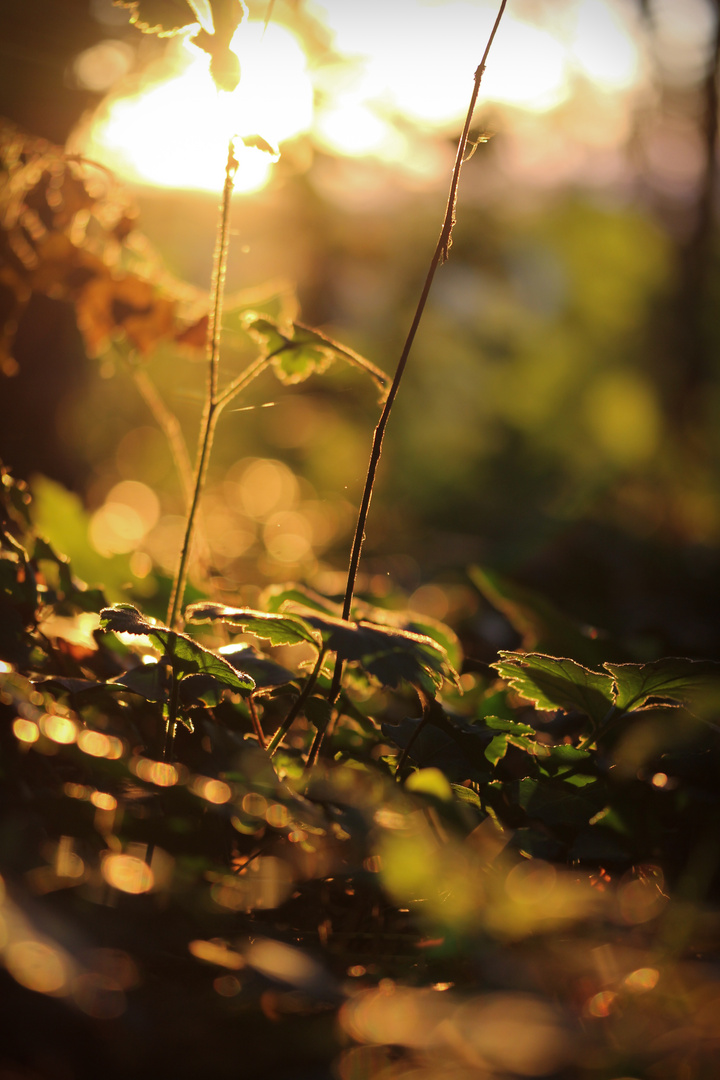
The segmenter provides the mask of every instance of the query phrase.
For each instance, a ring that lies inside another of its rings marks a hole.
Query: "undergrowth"
[[[56,220],[48,189],[93,204],[78,168],[10,132],[4,141],[6,168],[26,186],[5,234],[17,311],[39,285],[37,266],[22,260],[22,239],[81,314],[88,311],[88,287],[143,295],[157,314],[154,334],[207,345],[208,389],[194,475],[178,426],[141,366],[142,334],[125,309],[114,328],[137,384],[173,449],[187,504],[186,531],[165,621],[142,614],[140,601],[109,604],[35,528],[27,487],[3,469],[0,617],[2,784],[0,863],[5,885],[0,927],[9,1026],[2,1052],[18,1075],[303,1075],[332,1061],[340,1078],[417,1076],[710,1077],[717,1061],[717,865],[720,669],[714,662],[674,658],[642,663],[610,661],[607,643],[482,567],[468,568],[473,585],[512,623],[524,645],[488,666],[466,660],[451,626],[355,597],[356,578],[383,436],[435,270],[448,255],[457,190],[487,50],[477,73],[443,226],[417,312],[393,382],[363,357],[302,323],[247,306],[239,321],[260,352],[243,372],[223,384],[219,368],[223,285],[234,158],[229,155],[209,316],[179,327],[175,306],[130,272],[120,279]],[[196,548],[193,603],[185,603],[195,521],[216,423],[224,407],[267,368],[288,384],[323,373],[334,360],[348,362],[370,377],[383,396],[344,594],[325,597],[296,582],[271,585],[253,610],[214,595],[200,535]],[[210,50],[221,81],[230,79],[220,38]],[[122,243],[122,214],[110,226]]]

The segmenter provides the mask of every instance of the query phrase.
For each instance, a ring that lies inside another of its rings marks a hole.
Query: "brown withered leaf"
[[[208,318],[197,319],[190,325],[178,316],[179,301],[187,295],[187,287],[164,272],[159,259],[137,231],[137,211],[116,181],[80,158],[66,155],[63,149],[19,131],[15,126],[0,120],[0,366],[5,374],[12,374],[15,367],[11,352],[21,315],[32,291],[74,304],[78,324],[89,356],[101,355],[113,339],[123,336],[142,356],[151,353],[162,341],[176,341],[191,349],[204,349]],[[126,240],[135,266],[142,251],[142,270],[134,273],[116,271]],[[87,223],[93,219],[92,247],[87,239]]]

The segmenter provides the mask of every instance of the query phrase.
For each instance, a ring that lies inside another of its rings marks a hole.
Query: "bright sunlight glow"
[[[209,70],[209,55],[189,44],[175,52],[175,71],[161,80],[151,78],[132,93],[110,97],[83,145],[83,154],[110,167],[123,179],[160,186],[215,191],[222,184],[229,137],[258,134],[275,145],[308,129],[312,120],[312,90],[301,45],[286,28],[271,24],[263,38],[263,22],[251,22],[241,26],[231,44],[241,60],[242,77],[238,88],[231,94],[216,91]],[[235,184],[236,190],[247,192],[259,189],[266,181],[274,159],[260,150],[240,148],[240,165]]]
[[[306,0],[307,10],[329,31],[330,51],[316,44],[314,55],[306,58],[300,39],[284,25],[251,20],[240,27],[231,43],[241,62],[241,81],[234,93],[217,92],[209,74],[209,56],[188,42],[171,42],[162,67],[149,70],[139,82],[118,84],[85,133],[79,132],[72,148],[112,168],[122,180],[169,187],[217,191],[222,182],[228,138],[258,134],[274,146],[307,131],[324,151],[341,156],[367,155],[392,164],[411,162],[409,124],[419,124],[429,131],[449,132],[458,125],[466,109],[473,76],[497,10],[496,0],[366,0],[362,5],[326,0]],[[548,113],[570,99],[578,79],[606,96],[627,94],[643,77],[632,10],[620,0],[558,0],[541,26],[532,21],[530,8],[524,9],[525,20],[508,10],[500,27],[482,87],[481,99],[536,114]],[[255,192],[267,182],[273,165],[271,155],[241,146],[236,191]]]

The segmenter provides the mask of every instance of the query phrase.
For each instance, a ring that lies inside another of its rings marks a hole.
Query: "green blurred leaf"
[[[414,793],[429,795],[439,800],[446,802],[451,800],[453,796],[453,788],[442,771],[435,767],[421,769],[410,774],[407,778],[404,785],[407,790]]]
[[[102,556],[93,547],[89,538],[90,515],[86,512],[79,497],[59,484],[40,475],[33,480],[32,518],[38,533],[48,541],[55,559],[59,558],[54,552],[62,552],[64,557],[69,557],[74,573],[91,586],[101,586],[106,593],[109,600],[122,600],[127,594],[128,587],[138,582],[130,567],[129,557],[124,555]],[[87,599],[89,604],[95,601],[98,593]],[[84,610],[99,610],[90,607]],[[74,601],[79,602],[75,593]]]
[[[467,572],[474,585],[493,607],[503,614],[511,625],[522,637],[523,648],[529,652],[539,652],[570,657],[583,663],[598,663],[607,656],[607,646],[597,639],[596,632],[579,624],[556,608],[546,599],[532,590],[513,582],[497,572],[486,567],[470,566]]]
[[[588,716],[596,723],[600,723],[613,705],[613,681],[611,676],[590,670],[570,659],[550,657],[542,654],[501,651],[499,661],[491,665],[521,696],[533,702],[538,709],[553,710],[578,711]]]

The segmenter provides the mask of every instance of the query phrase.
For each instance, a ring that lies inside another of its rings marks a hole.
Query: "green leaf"
[[[535,736],[537,731],[529,725],[494,716],[488,716],[483,719],[482,723],[492,730],[500,732],[505,732],[520,736],[524,735]]]
[[[147,636],[150,640],[164,655],[164,660],[172,667],[176,677],[181,679],[191,674],[204,673],[212,676],[223,686],[243,695],[251,693],[256,685],[250,676],[236,670],[230,663],[185,635],[154,624],[147,619],[132,605],[124,604],[103,609],[100,614],[102,628],[113,632]]]
[[[247,673],[254,679],[256,690],[271,688],[287,684],[293,681],[296,677],[293,672],[272,660],[259,655],[253,647],[242,644],[236,644],[222,647],[217,651],[236,669]]]
[[[127,633],[137,635],[148,635],[156,629],[156,625],[144,617],[140,611],[132,604],[118,604],[111,607],[103,608],[100,613],[100,626],[104,630],[116,633]]]
[[[445,653],[439,644],[426,636],[364,622],[356,623],[308,613],[303,620],[319,631],[327,648],[339,654],[345,660],[356,661],[384,685],[395,688],[403,681],[419,687],[433,695],[442,684],[443,678],[454,679],[455,673],[449,664]]]
[[[288,614],[270,614],[250,609],[239,608],[207,602],[201,602],[189,606],[185,612],[186,620],[194,622],[205,622],[219,619],[236,628],[269,642],[273,646],[289,645],[307,642],[318,648],[319,644],[317,635],[313,633],[299,616]]]
[[[421,769],[409,775],[404,784],[406,790],[415,793],[428,795],[444,802],[452,801],[453,795],[453,788],[442,771],[435,767]]]
[[[166,663],[157,662],[149,664],[142,664],[109,681],[106,685],[109,689],[116,688],[125,689],[142,697],[151,702],[161,702],[167,699],[169,690],[168,681],[168,667]]]
[[[516,787],[518,804],[524,809],[530,818],[535,818],[550,826],[572,826],[576,827],[586,825],[602,804],[602,792],[595,798],[592,791],[588,794],[582,793],[571,785],[558,781],[544,779],[526,778],[517,782]]]
[[[507,734],[500,734],[493,737],[485,750],[485,755],[488,761],[494,766],[505,757],[508,747],[508,738]]]
[[[265,356],[271,358],[275,373],[279,380],[287,385],[301,382],[314,374],[322,374],[336,358],[336,351],[321,340],[311,331],[296,324],[281,327],[271,319],[248,311],[242,319],[248,335],[260,345]]]
[[[429,616],[413,613],[406,619],[402,619],[401,628],[430,638],[439,644],[446,654],[449,662],[455,671],[459,671],[463,661],[463,654],[459,639],[451,628],[439,620]]]
[[[312,695],[306,700],[303,711],[307,719],[317,728],[324,730],[329,722],[332,714],[332,707],[327,698],[316,695]]]
[[[306,608],[332,616],[339,616],[342,610],[340,605],[333,602],[304,586],[295,584],[279,584],[268,587],[261,596],[260,601],[263,608],[272,613],[283,612],[291,605]]]
[[[543,654],[500,651],[500,660],[492,665],[517,693],[534,703],[538,709],[549,710],[578,711],[588,716],[598,725],[613,705],[613,678],[609,675],[592,671],[570,659],[550,657]]]
[[[481,812],[485,813],[479,794],[473,788],[458,784],[451,784],[452,791],[458,801],[472,806]]]
[[[616,707],[624,712],[642,707],[651,697],[687,704],[705,694],[720,692],[720,663],[709,661],[696,661],[683,658],[667,658],[645,664],[603,664],[615,679]]]

